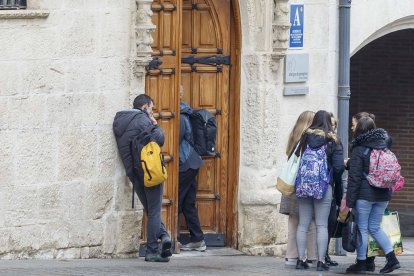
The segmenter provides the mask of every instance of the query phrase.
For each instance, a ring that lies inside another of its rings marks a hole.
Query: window
[[[26,9],[27,5],[26,0],[0,0],[0,10],[15,9]]]

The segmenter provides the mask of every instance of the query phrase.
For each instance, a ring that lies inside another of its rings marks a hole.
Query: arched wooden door
[[[152,5],[153,17],[153,22],[157,27],[153,35],[153,60],[147,69],[146,86],[146,92],[154,99],[159,125],[164,129],[166,136],[166,143],[163,150],[167,156],[169,177],[164,189],[163,219],[173,237],[179,232],[184,240],[187,233],[184,221],[179,226],[177,214],[178,170],[179,92],[179,86],[183,85],[185,92],[184,100],[195,109],[207,109],[216,115],[218,129],[216,145],[217,155],[213,157],[203,157],[204,164],[200,171],[198,178],[197,204],[201,225],[206,235],[206,241],[208,245],[225,245],[225,237],[227,229],[229,130],[230,45],[230,27],[231,9],[230,0],[155,0]]]

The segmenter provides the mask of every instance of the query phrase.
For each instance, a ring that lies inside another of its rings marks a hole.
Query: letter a
[[[293,26],[301,26],[301,24],[299,14],[298,12],[299,8],[297,8],[295,14],[294,23],[293,21]]]

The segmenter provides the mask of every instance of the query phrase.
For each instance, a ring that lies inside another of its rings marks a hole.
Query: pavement
[[[169,263],[146,263],[143,258],[123,259],[94,259],[72,260],[0,260],[0,276],[25,275],[32,276],[103,275],[153,275],[227,275],[287,275],[291,276],[302,275],[316,275],[320,276],[337,275],[344,275],[347,267],[355,261],[355,253],[350,253],[346,256],[330,256],[340,264],[336,267],[332,267],[329,272],[317,272],[315,267],[308,270],[297,270],[291,266],[285,266],[283,258],[273,257],[248,256],[236,250],[229,248],[208,248],[206,252],[183,252],[173,255]],[[403,238],[404,253],[399,257],[401,268],[388,275],[414,275],[414,238]],[[380,257],[376,259],[377,271],[366,275],[378,275],[385,262],[385,258]]]

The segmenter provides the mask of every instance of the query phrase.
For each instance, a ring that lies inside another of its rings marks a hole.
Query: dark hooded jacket
[[[335,139],[334,134],[328,132],[328,137],[323,130],[317,129],[309,129],[305,132],[305,136],[304,136],[306,144],[313,148],[318,148],[324,145],[327,145],[326,151],[327,155],[328,170],[332,170],[333,174],[333,178],[331,179],[330,184],[332,186],[334,195],[333,195],[337,206],[339,206],[343,195],[342,180],[342,174],[344,170],[343,145]],[[302,146],[302,153],[306,147]]]
[[[116,114],[113,125],[113,130],[115,135],[120,156],[123,162],[125,168],[126,174],[135,186],[139,180],[136,174],[133,169],[133,165],[131,153],[130,149],[130,145],[132,137],[138,135],[153,125],[152,121],[147,113],[138,109],[131,109],[129,110],[121,111]],[[162,129],[157,125],[152,132],[152,136],[157,143],[161,146],[164,144],[164,134]]]
[[[202,166],[203,162],[199,154],[195,150],[193,146],[193,139],[192,128],[191,123],[189,117],[192,112],[191,108],[186,102],[180,101],[180,113],[181,111],[180,120],[179,143],[179,172],[184,172],[190,169],[197,170]]]
[[[348,208],[354,208],[358,199],[362,199],[372,202],[390,201],[391,197],[391,191],[388,189],[374,187],[369,184],[365,175],[369,174],[369,165],[371,149],[382,149],[387,148],[387,144],[389,136],[385,130],[380,128],[377,128],[360,135],[351,143],[351,158],[349,163],[348,184],[347,195],[346,199]]]

